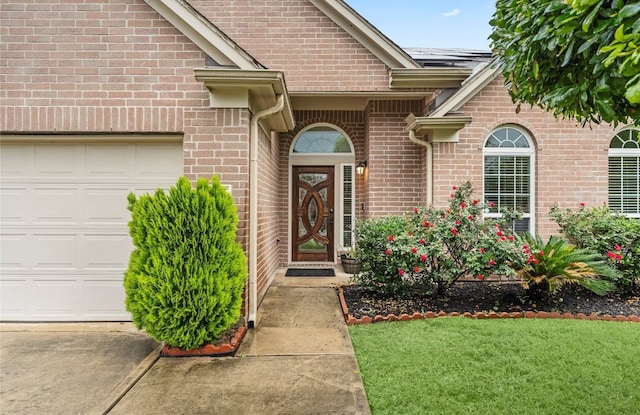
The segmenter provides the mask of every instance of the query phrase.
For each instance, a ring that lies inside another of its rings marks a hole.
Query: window
[[[500,217],[503,208],[517,209],[523,212],[523,218],[513,221],[512,226],[514,233],[534,232],[534,203],[533,199],[534,175],[533,171],[534,151],[531,139],[521,130],[512,126],[505,126],[497,129],[490,134],[484,146],[484,202],[489,205],[485,212],[485,218]]]
[[[354,168],[353,165],[343,165],[342,200],[342,211],[343,219],[342,224],[343,228],[342,233],[342,246],[346,248],[351,248],[353,245],[354,236],[353,232],[355,219],[354,214],[354,196],[353,192],[354,188],[353,177],[353,172]]]
[[[352,152],[348,139],[339,131],[333,128],[326,126],[318,126],[305,131],[296,141],[293,151],[295,153],[348,153]]]
[[[611,141],[609,148],[609,173],[608,202],[611,209],[618,211],[632,217],[640,217],[640,130],[636,129],[626,129],[619,132]]]

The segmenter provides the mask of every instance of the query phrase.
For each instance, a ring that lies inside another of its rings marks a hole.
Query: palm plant
[[[576,283],[599,295],[604,295],[613,289],[614,285],[611,281],[620,277],[618,270],[609,266],[604,258],[597,252],[585,249],[579,249],[559,237],[553,236],[545,243],[539,236],[533,237],[530,233],[520,237],[524,243],[523,248],[529,255],[523,267],[517,273],[530,298],[538,298],[555,291],[563,285],[569,283]],[[609,280],[599,278],[604,277]]]

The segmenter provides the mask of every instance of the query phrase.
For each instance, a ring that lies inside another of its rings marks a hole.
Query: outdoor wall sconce
[[[365,160],[361,161],[359,161],[358,166],[357,164],[356,171],[357,175],[363,175],[366,167],[367,167],[367,161]]]

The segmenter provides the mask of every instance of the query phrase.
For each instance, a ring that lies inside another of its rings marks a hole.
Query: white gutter
[[[259,131],[259,122],[263,119],[279,112],[283,110],[285,102],[285,94],[278,95],[276,104],[272,107],[258,112],[252,116],[250,123],[250,154],[249,177],[249,310],[248,323],[249,327],[255,327],[257,316],[257,246],[258,232],[257,228],[258,220],[258,153]]]
[[[433,148],[432,144],[426,141],[416,138],[414,129],[409,129],[409,138],[412,143],[422,146],[426,148],[426,205],[429,206],[433,204]]]

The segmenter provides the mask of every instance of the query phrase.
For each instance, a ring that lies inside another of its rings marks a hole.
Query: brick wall
[[[557,232],[557,227],[548,217],[549,208],[555,203],[562,207],[577,208],[582,201],[588,206],[602,205],[607,199],[608,175],[607,149],[615,131],[611,125],[595,125],[582,127],[574,121],[554,119],[552,115],[539,109],[523,105],[518,115],[500,76],[462,107],[462,114],[473,116],[473,122],[461,131],[459,143],[435,143],[434,148],[434,203],[438,206],[446,205],[452,186],[466,180],[473,182],[478,194],[482,195],[483,163],[483,145],[489,134],[496,128],[506,124],[518,125],[528,132],[535,144],[535,201],[537,232],[545,237]]]
[[[287,84],[290,91],[341,91],[388,90],[388,75],[385,65],[307,0],[190,0],[191,4],[262,64],[271,69],[285,71]]]
[[[286,211],[282,211],[282,204],[283,194],[281,190],[279,141],[277,135],[271,136],[265,134],[261,129],[258,154],[259,154],[258,215],[258,274],[257,278],[258,290],[258,298],[261,299],[266,292],[271,278],[282,263],[279,253],[279,247],[286,244],[286,226],[284,233],[281,223],[282,216],[286,215]],[[277,239],[281,240],[278,244]]]
[[[367,112],[368,160],[369,166],[367,180],[368,197],[367,216],[372,217],[382,216],[388,214],[402,214],[413,210],[415,206],[424,205],[426,198],[425,149],[411,142],[408,137],[408,133],[404,131],[405,125],[405,118],[411,113],[419,114],[422,109],[422,101],[371,101]]]

